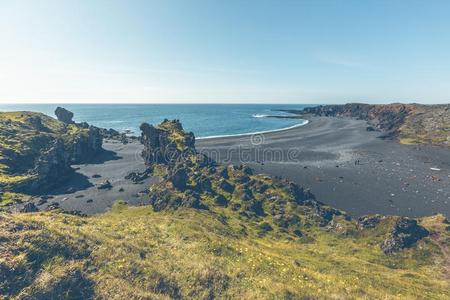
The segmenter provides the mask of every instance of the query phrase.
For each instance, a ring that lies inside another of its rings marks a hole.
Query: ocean
[[[88,123],[103,128],[111,128],[121,131],[130,131],[135,135],[139,135],[139,127],[141,123],[145,122],[156,125],[165,119],[179,119],[182,123],[185,130],[194,132],[197,137],[205,137],[231,135],[278,130],[304,124],[304,120],[299,119],[269,118],[268,115],[288,115],[274,110],[281,109],[301,109],[310,105],[264,104],[0,104],[0,111],[34,111],[41,112],[54,117],[54,111],[57,106],[61,106],[73,112],[75,121]]]

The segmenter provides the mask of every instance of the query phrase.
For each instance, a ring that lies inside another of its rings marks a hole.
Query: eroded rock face
[[[66,109],[61,107],[57,107],[55,111],[55,115],[56,115],[58,120],[64,123],[68,124],[72,124],[75,122],[71,119],[73,119],[74,114],[70,111]]]
[[[177,120],[166,120],[157,127],[144,123],[140,126],[141,132],[141,141],[144,146],[144,149],[142,155],[146,164],[149,165],[161,163],[165,164],[169,163],[174,164],[182,155],[186,155],[195,152],[195,138],[193,134],[184,132],[181,123]]]
[[[80,163],[85,161],[99,153],[102,149],[103,139],[102,133],[101,135],[99,128],[92,126],[91,125],[86,133],[81,133],[75,138],[72,147],[71,163]]]
[[[66,150],[63,141],[58,139],[59,140],[54,141],[51,147],[41,152],[36,162],[33,170],[31,170],[30,175],[34,177],[34,179],[29,186],[24,187],[23,189],[31,192],[44,190],[52,186],[72,172],[70,165],[70,154]]]
[[[349,117],[369,121],[372,125],[369,130],[374,129],[395,133],[404,122],[405,119],[412,110],[412,106],[407,104],[372,105],[371,104],[355,103],[349,103],[344,105],[328,105],[304,108],[302,111],[293,111],[294,113],[311,114],[318,116],[337,117]]]
[[[397,252],[405,248],[409,248],[415,243],[419,240],[429,235],[429,233],[426,229],[416,223],[418,221],[403,217],[397,220],[394,225],[390,233],[389,238],[384,241],[381,245],[382,250],[386,254]]]

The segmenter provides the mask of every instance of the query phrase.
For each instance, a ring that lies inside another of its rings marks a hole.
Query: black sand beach
[[[66,182],[56,189],[48,193],[52,198],[48,199],[46,203],[38,207],[43,209],[54,202],[59,203],[60,207],[68,211],[75,210],[85,214],[94,214],[103,212],[110,208],[115,201],[119,200],[123,200],[132,205],[136,205],[145,204],[147,197],[141,192],[147,188],[154,182],[158,181],[159,177],[150,177],[137,184],[124,178],[131,172],[140,172],[145,170],[144,162],[140,154],[142,150],[143,146],[137,142],[133,142],[125,145],[117,141],[108,140],[104,142],[103,147],[106,151],[96,159],[93,163],[80,165],[73,165],[76,171]],[[113,186],[109,189],[98,189],[98,185],[106,180]]]
[[[259,172],[280,176],[291,180],[311,190],[318,200],[343,210],[354,216],[377,213],[401,215],[415,217],[428,215],[439,212],[450,217],[450,151],[439,147],[425,146],[401,145],[393,141],[380,138],[382,134],[378,132],[367,132],[365,121],[337,118],[327,118],[313,117],[307,125],[283,131],[251,136],[198,140],[196,144],[198,149],[206,153],[210,153],[216,159],[234,164],[246,163]]]
[[[247,163],[258,172],[280,176],[298,183],[304,187],[310,188],[318,200],[345,211],[354,216],[377,213],[418,217],[440,212],[450,216],[450,151],[438,147],[401,145],[393,141],[380,138],[381,132],[366,132],[366,122],[357,120],[313,117],[307,125],[283,131],[246,136],[228,137],[197,140],[196,145],[198,149],[220,162],[235,164]],[[42,209],[52,202],[58,202],[65,210],[77,210],[88,215],[105,211],[117,200],[122,199],[133,205],[145,204],[147,196],[139,193],[159,178],[149,178],[137,185],[124,177],[132,171],[143,171],[144,165],[141,156],[142,145],[136,142],[124,145],[116,141],[105,141],[104,146],[106,150],[94,163],[74,166],[77,170],[70,180],[64,185],[48,194],[55,196],[38,208]],[[98,189],[96,185],[107,179],[112,183],[112,189]],[[102,177],[94,178],[97,173]]]

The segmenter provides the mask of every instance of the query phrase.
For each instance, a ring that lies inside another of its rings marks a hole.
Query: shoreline
[[[293,129],[307,125],[310,121],[305,119],[304,118],[302,123],[296,124],[291,126],[278,129],[269,130],[253,132],[235,134],[223,135],[210,136],[202,137],[196,137],[196,140],[200,140],[215,139],[219,138],[238,137],[242,137],[254,135],[259,134],[273,133],[280,132]]]

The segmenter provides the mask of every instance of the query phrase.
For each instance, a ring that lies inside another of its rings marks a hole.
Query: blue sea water
[[[44,113],[50,116],[54,116],[54,111],[57,106],[62,106],[74,113],[74,121],[79,122],[86,122],[102,128],[111,128],[121,131],[130,130],[133,134],[138,135],[140,124],[144,122],[156,125],[165,119],[179,119],[182,123],[185,130],[193,131],[197,137],[231,135],[276,130],[298,125],[304,122],[300,119],[289,119],[267,118],[266,115],[286,115],[286,113],[274,111],[278,109],[301,109],[310,105],[262,104],[0,104],[0,111],[35,111]]]

